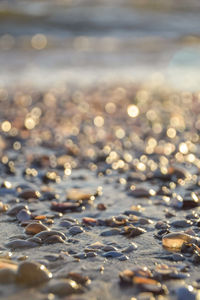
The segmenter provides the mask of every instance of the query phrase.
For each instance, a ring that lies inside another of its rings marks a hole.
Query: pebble
[[[29,189],[23,191],[18,195],[20,199],[21,198],[22,198],[26,200],[31,199],[38,199],[42,196],[41,195],[39,191],[37,191]]]
[[[59,225],[63,227],[70,228],[72,225],[72,223],[68,221],[64,220],[62,221],[61,221]]]
[[[116,228],[112,228],[114,229],[104,231],[100,233],[102,234],[99,235],[104,236],[110,236],[119,235],[121,233],[121,229]]]
[[[123,231],[122,234],[124,234],[128,236],[129,238],[131,237],[135,237],[140,235],[146,232],[146,230],[142,228],[133,226],[125,226]]]
[[[179,220],[173,221],[170,225],[177,228],[189,227],[192,226],[193,222],[189,221],[190,220],[186,220],[182,219],[184,220]]]
[[[158,229],[168,229],[170,227],[168,223],[164,221],[159,221],[155,224],[155,228]]]
[[[32,223],[31,223],[25,227],[25,233],[30,234],[36,234],[42,231],[46,231],[51,230],[48,227],[44,225],[39,223],[34,222]]]
[[[36,237],[32,237],[28,239],[27,240],[27,241],[32,242],[39,244],[42,244],[42,240],[40,238]]]
[[[120,262],[121,261],[125,261],[129,259],[129,257],[125,255],[123,255],[118,258]]]
[[[65,243],[65,242],[62,238],[61,236],[57,235],[52,235],[50,236],[49,236],[44,240],[45,244],[49,244],[60,243]]]
[[[91,197],[95,194],[90,193],[90,192],[79,189],[71,189],[67,191],[67,199],[73,201],[80,201],[78,200],[87,201],[91,199]]]
[[[65,202],[61,203],[57,202],[52,202],[51,205],[51,209],[56,211],[59,212],[63,212],[63,213],[67,211],[79,211],[81,208],[81,204],[79,203]]]
[[[87,258],[92,257],[96,257],[97,255],[97,253],[93,252],[89,252],[86,254]]]
[[[113,246],[109,245],[107,245],[103,247],[102,250],[106,252],[113,251],[117,251],[117,248]]]
[[[162,242],[163,247],[168,248],[177,248],[175,249],[180,250],[183,244],[186,243],[195,243],[200,240],[197,238],[184,233],[185,232],[176,232],[174,233],[170,233],[164,236],[163,235]]]
[[[200,299],[196,297],[196,292],[195,294],[194,290],[192,286],[182,286],[184,287],[180,287],[176,290],[177,300],[195,300]]]
[[[53,235],[57,235],[60,236],[64,241],[66,238],[65,234],[59,231],[55,230],[45,230],[47,231],[42,231],[36,234],[35,237],[37,237],[41,239],[43,241],[48,237]]]
[[[31,213],[29,210],[24,209],[20,210],[17,214],[17,216],[16,216],[19,222],[22,222],[30,220],[32,218]]]
[[[137,244],[133,243],[130,244],[132,245],[130,245],[126,248],[121,251],[124,253],[129,253],[135,250],[137,250],[138,247]]]
[[[108,258],[114,258],[119,257],[123,255],[121,252],[114,251],[110,251],[105,253],[101,256]]]
[[[83,232],[84,232],[83,228],[79,226],[72,226],[69,230],[69,234],[74,235],[79,234]]]
[[[53,279],[55,280],[51,280],[45,289],[45,292],[54,294],[59,296],[62,297],[76,293],[80,293],[82,289],[80,288],[82,287],[73,280],[69,279]]]
[[[80,254],[76,254],[75,253],[74,258],[83,259],[87,258],[87,254],[83,253],[78,253]]]
[[[7,213],[8,215],[13,216],[17,215],[18,213],[19,212],[23,209],[28,210],[28,206],[24,204],[18,204],[16,205],[15,205],[8,210]]]
[[[69,272],[66,277],[67,278],[73,280],[77,283],[82,285],[86,285],[90,283],[91,281],[88,276],[83,275],[79,273],[73,272]]]
[[[20,264],[17,271],[17,281],[18,283],[30,286],[35,285],[41,284],[51,279],[52,278],[52,274],[51,273],[44,265],[34,262],[29,261],[25,261]]]
[[[13,240],[9,242],[4,245],[7,245],[5,246],[14,250],[15,249],[28,248],[32,248],[38,246],[38,244],[34,242],[25,240]]]
[[[138,198],[146,198],[150,196],[149,190],[148,190],[144,188],[136,188],[136,189],[128,191],[128,195],[131,196]]]
[[[178,253],[174,253],[172,256],[173,260],[176,261],[184,261],[185,259],[185,258],[182,254]]]

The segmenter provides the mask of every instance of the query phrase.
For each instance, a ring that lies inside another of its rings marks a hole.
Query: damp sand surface
[[[0,160],[1,182],[0,193],[1,209],[0,222],[1,229],[0,248],[0,299],[126,299],[148,297],[162,295],[164,299],[187,299],[198,294],[200,253],[199,246],[199,156],[199,93],[186,93],[174,91],[163,86],[115,84],[85,87],[61,85],[41,92],[30,86],[6,89],[1,89],[0,97],[1,101],[0,120],[1,124],[0,149]],[[187,236],[178,248],[162,247],[162,239],[169,234],[178,232],[177,237]]]

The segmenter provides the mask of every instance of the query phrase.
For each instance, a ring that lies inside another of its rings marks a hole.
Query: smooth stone
[[[129,259],[129,257],[125,255],[123,255],[119,257],[119,261],[125,261]]]
[[[163,247],[168,248],[174,248],[178,250],[180,250],[183,244],[186,243],[197,243],[200,239],[196,237],[186,234],[183,232],[173,232],[175,233],[170,233],[164,236],[163,235],[162,242]]]
[[[80,254],[76,254],[73,256],[74,258],[83,259],[87,258],[87,255],[84,253],[78,253]]]
[[[31,223],[25,227],[25,232],[28,234],[36,234],[42,231],[46,231],[51,230],[46,226],[45,225],[38,223],[33,223],[35,222]]]
[[[19,265],[17,273],[17,282],[27,285],[36,285],[41,284],[51,279],[52,278],[52,274],[51,273],[44,265],[34,262],[26,261],[28,262],[24,262]]]
[[[64,220],[62,221],[61,221],[59,225],[63,227],[69,228],[74,224],[68,221]]]
[[[155,224],[155,228],[160,230],[161,229],[168,229],[170,227],[169,224],[163,221],[159,221]]]
[[[95,194],[90,193],[90,192],[79,189],[70,189],[69,191],[68,189],[67,195],[67,199],[73,201],[80,201],[78,200],[87,201],[91,199],[91,197]]]
[[[13,216],[17,215],[22,209],[28,210],[28,206],[24,204],[18,204],[16,205],[15,205],[8,210],[7,213],[8,215]]]
[[[171,226],[179,228],[188,227],[192,226],[193,222],[192,222],[188,220],[178,220],[174,221],[170,224]]]
[[[51,281],[50,281],[46,288],[45,287],[45,292],[51,293],[57,295],[61,297],[64,296],[70,295],[75,293],[79,293],[81,290],[81,286],[74,281],[75,280],[67,279],[55,279]]]
[[[89,252],[86,254],[87,258],[92,257],[96,257],[97,255],[97,253],[93,252]]]
[[[79,273],[74,272],[70,272],[66,275],[68,276],[64,276],[68,279],[70,279],[78,283],[78,284],[85,285],[91,283],[91,281],[88,276],[85,276]]]
[[[31,248],[39,246],[38,245],[38,244],[34,242],[25,240],[13,240],[11,241],[7,243],[6,242],[6,247],[13,249],[27,248]]]
[[[74,235],[84,232],[83,228],[79,226],[72,226],[69,230],[69,234]]]
[[[40,192],[38,191],[28,189],[23,191],[18,195],[21,199],[22,198],[26,200],[33,198],[35,199],[39,199],[41,196]]]
[[[108,230],[101,232],[101,234],[99,235],[104,236],[110,236],[119,235],[121,233],[121,229],[115,228],[114,229]]]
[[[101,256],[108,258],[114,258],[119,257],[123,255],[121,252],[114,251],[110,251],[105,253]]]
[[[124,253],[129,253],[135,250],[137,250],[138,247],[137,244],[133,243],[131,245],[121,251]]]
[[[177,300],[197,300],[196,295],[196,294],[193,289],[192,286],[190,290],[188,287],[183,287],[185,286],[178,288],[176,292],[177,298]]]
[[[172,256],[173,260],[176,261],[184,261],[185,259],[185,258],[182,254],[178,253],[174,253]]]
[[[107,245],[101,249],[106,252],[112,251],[116,251],[119,250],[115,247],[110,245]]]
[[[52,236],[48,236],[44,241],[45,244],[50,244],[61,243],[65,243],[65,242],[62,238],[61,236],[57,235],[50,235]]]
[[[149,190],[148,190],[144,188],[137,188],[134,190],[130,190],[128,191],[128,195],[131,196],[138,198],[146,198],[150,197],[150,195]]]
[[[3,269],[0,269],[0,283],[3,284],[7,284],[15,282],[16,278],[16,270],[10,269],[11,268],[7,268]]]
[[[20,222],[27,221],[31,219],[31,212],[29,210],[23,209],[19,211],[16,217],[17,217],[18,221]]]
[[[32,242],[39,244],[42,244],[42,240],[40,238],[36,237],[32,237],[28,239],[27,240],[27,241]]]
[[[59,235],[64,241],[66,238],[65,234],[59,231],[55,230],[51,230],[49,231],[42,231],[36,234],[35,237],[37,237],[44,241],[47,237],[54,235]]]
[[[131,225],[133,226],[128,226],[124,227],[124,231],[122,231],[122,234],[124,234],[128,236],[129,238],[138,236],[144,233],[146,233],[146,230],[140,227],[138,227]]]

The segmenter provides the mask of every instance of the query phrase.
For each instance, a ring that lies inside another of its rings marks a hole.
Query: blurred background
[[[0,0],[0,81],[4,84],[30,83],[41,86],[59,82],[73,82],[81,84],[129,80],[134,81],[147,79],[153,76],[162,77],[171,84],[183,88],[199,88],[200,84],[199,70],[200,66],[200,0],[192,0],[103,0]]]

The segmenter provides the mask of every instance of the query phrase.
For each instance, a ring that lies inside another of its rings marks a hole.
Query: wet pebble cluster
[[[53,88],[43,94],[30,87],[11,89],[8,99],[1,102],[0,119],[0,218],[2,236],[0,240],[0,294],[3,298],[15,295],[15,299],[21,299],[21,293],[34,291],[34,299],[58,299],[64,297],[71,299],[153,299],[159,296],[159,299],[198,299],[200,290],[198,270],[200,263],[200,180],[199,173],[200,161],[198,157],[199,147],[199,117],[200,107],[198,94],[176,92],[163,88],[126,85],[83,89],[71,87]]]

